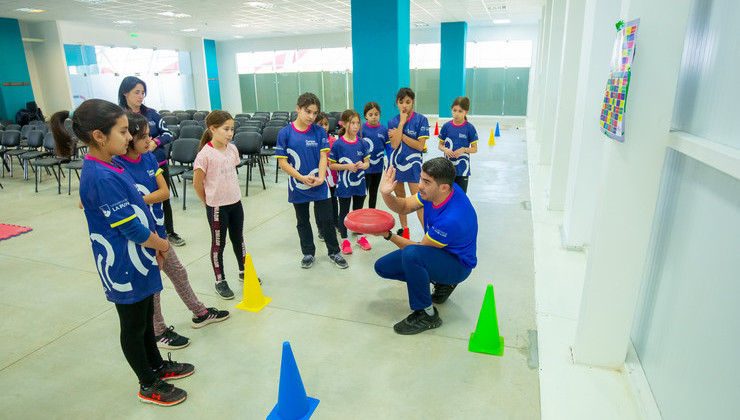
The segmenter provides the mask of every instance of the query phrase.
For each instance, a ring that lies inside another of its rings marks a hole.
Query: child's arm
[[[475,153],[478,151],[477,142],[473,143],[467,147],[463,147],[459,148],[452,153],[456,156],[453,157],[459,158],[462,154],[466,153],[471,154]]]
[[[328,163],[329,168],[334,171],[339,171],[348,170],[352,172],[355,172],[357,168],[355,163],[349,164],[341,164],[331,160],[329,160]]]
[[[306,185],[313,186],[316,178],[313,176],[310,177],[302,175],[291,165],[288,162],[287,158],[278,158],[278,165],[285,173],[294,178],[298,181]],[[324,173],[326,170],[326,165],[324,162]]]
[[[317,177],[313,186],[317,186],[324,183],[327,170],[328,150],[323,150],[320,152],[319,173]]]
[[[204,184],[205,172],[201,169],[194,169],[193,180],[193,186],[198,196],[203,203],[206,204],[206,197],[205,193]]]
[[[359,162],[356,163],[358,170],[365,170],[369,168],[370,164],[369,160],[369,156],[366,156],[363,161]]]
[[[156,180],[158,189],[150,194],[143,196],[143,198],[146,204],[150,204],[162,202],[168,199],[170,195],[169,189],[163,175],[160,173],[156,176]]]
[[[450,158],[454,158],[456,157],[454,152],[445,146],[443,141],[441,139],[438,144],[438,149],[444,153],[446,157]]]
[[[423,151],[427,137],[416,139],[411,138],[405,134],[401,133],[401,137],[402,141],[411,147],[419,151]]]

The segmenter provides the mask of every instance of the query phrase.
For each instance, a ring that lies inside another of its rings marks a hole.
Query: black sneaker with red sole
[[[183,402],[187,397],[187,392],[159,379],[157,379],[153,384],[147,387],[141,385],[138,396],[141,402],[154,404],[162,406],[172,406]]]
[[[194,365],[187,363],[180,363],[171,360],[171,353],[168,352],[168,360],[163,361],[163,366],[154,372],[160,379],[164,380],[179,379],[192,375],[195,369]]]

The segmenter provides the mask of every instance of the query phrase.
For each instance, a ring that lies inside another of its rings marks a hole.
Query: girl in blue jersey
[[[444,124],[439,133],[439,148],[454,165],[456,169],[456,177],[454,182],[460,186],[464,192],[467,192],[468,180],[471,172],[470,163],[470,154],[477,152],[477,147],[478,137],[476,129],[471,123],[467,121],[467,114],[470,107],[470,103],[468,97],[458,97],[453,101],[452,108],[453,120]]]
[[[338,134],[339,138],[331,148],[329,155],[329,167],[333,170],[338,171],[338,180],[336,192],[339,202],[339,213],[338,220],[343,221],[338,226],[342,240],[341,248],[343,254],[352,254],[352,249],[348,237],[347,229],[343,222],[349,211],[351,203],[353,211],[363,207],[366,194],[365,177],[365,171],[370,165],[369,161],[370,155],[367,150],[367,144],[357,136],[360,126],[360,115],[355,110],[349,109],[343,112],[341,116],[342,126]],[[364,250],[370,250],[371,246],[365,236],[361,236],[357,242]]]
[[[79,193],[88,225],[94,260],[108,301],[114,302],[120,321],[120,339],[123,353],[140,381],[139,400],[167,406],[183,402],[187,396],[186,392],[162,381],[188,376],[195,371],[192,365],[163,360],[155,342],[153,324],[153,295],[163,290],[159,270],[169,256],[170,244],[155,233],[156,225],[152,215],[130,177],[121,166],[112,161],[112,156],[125,154],[131,137],[128,131],[128,121],[121,107],[103,100],[91,99],[82,103],[71,117],[74,135],[90,148],[82,167]],[[75,142],[64,127],[64,122],[71,114],[67,111],[59,111],[51,117],[51,127],[59,156],[71,156]]]
[[[163,239],[167,239],[161,202],[169,198],[169,189],[155,156],[149,150],[150,141],[148,119],[137,113],[127,112],[131,137],[126,155],[113,156],[113,161],[123,167],[135,182],[135,186],[142,195],[155,221],[157,234]],[[223,321],[229,317],[229,311],[220,311],[215,308],[208,308],[197,298],[190,285],[187,272],[178,259],[173,248],[171,249],[161,269],[172,282],[177,293],[193,315],[191,324],[192,328],[200,328],[211,323]],[[187,346],[190,342],[188,338],[177,334],[172,326],[167,327],[161,311],[160,294],[156,293],[154,297],[154,332],[159,348],[177,349]]]
[[[377,193],[383,173],[385,167],[386,147],[390,148],[390,142],[387,128],[379,123],[381,113],[379,105],[375,102],[368,102],[365,106],[363,112],[366,121],[361,130],[363,139],[366,143],[370,156],[369,160],[370,166],[365,172],[365,176],[368,193],[368,204],[369,208],[376,208]]]
[[[421,114],[414,112],[415,93],[409,88],[405,87],[399,90],[396,97],[396,103],[400,113],[388,122],[388,134],[392,150],[390,158],[390,165],[396,169],[396,183],[395,192],[397,197],[406,197],[404,184],[408,184],[409,191],[412,196],[418,192],[418,186],[421,174],[422,158],[422,153],[425,147],[425,143],[429,136],[429,126],[427,118]],[[407,234],[408,227],[407,216],[404,214],[398,216],[401,226],[397,235]],[[418,209],[417,214],[423,227],[423,209]]]
[[[288,184],[288,201],[293,204],[297,220],[297,227],[303,257],[300,264],[302,268],[309,269],[315,261],[315,250],[309,212],[310,203],[313,202],[319,228],[324,238],[330,260],[340,268],[348,268],[346,260],[341,256],[334,227],[331,221],[331,204],[328,185],[326,181],[327,159],[329,148],[326,130],[313,123],[320,110],[320,102],[315,94],[306,92],[298,97],[296,109],[298,115],[295,121],[281,130],[278,134],[275,156],[281,169],[289,175]]]

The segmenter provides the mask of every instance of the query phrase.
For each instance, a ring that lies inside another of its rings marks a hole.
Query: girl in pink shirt
[[[215,289],[222,299],[234,299],[234,294],[227,284],[224,273],[223,256],[227,231],[238,263],[240,280],[243,280],[244,264],[246,251],[243,234],[244,215],[236,169],[241,160],[237,148],[231,143],[234,133],[234,122],[232,117],[227,111],[213,110],[206,118],[207,129],[204,133],[200,143],[199,151],[194,162],[194,173],[193,182],[195,191],[206,207],[208,220],[211,230],[212,242],[210,255],[216,279]]]

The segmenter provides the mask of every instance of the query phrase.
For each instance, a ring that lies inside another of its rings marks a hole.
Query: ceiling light
[[[424,22],[418,21],[416,22],[415,22],[412,24],[416,27],[425,27],[429,26],[429,24]]]
[[[495,24],[510,24],[511,22],[511,20],[509,19],[494,19],[493,22]]]
[[[263,9],[271,9],[275,6],[273,4],[261,2],[259,1],[250,1],[243,4],[256,8]]]
[[[31,13],[40,13],[45,11],[42,9],[23,8],[18,8],[20,9],[14,9],[17,11]]]
[[[117,20],[119,21],[115,21],[112,23],[119,25],[130,25],[134,23],[134,22],[127,20]]]
[[[236,39],[240,39],[244,38],[244,37],[240,35],[236,35],[232,37]]]
[[[89,4],[93,4],[94,5],[106,3],[110,1],[111,0],[76,0],[76,1]]]
[[[176,13],[169,11],[165,12],[162,12],[158,13],[158,15],[170,17],[181,18],[191,17],[191,15],[183,13]]]
[[[238,28],[242,28],[250,26],[249,25],[245,23],[241,23],[237,24],[233,24],[232,27]]]
[[[183,29],[180,31],[185,32],[194,32],[198,30],[195,28],[186,28],[188,29]]]

